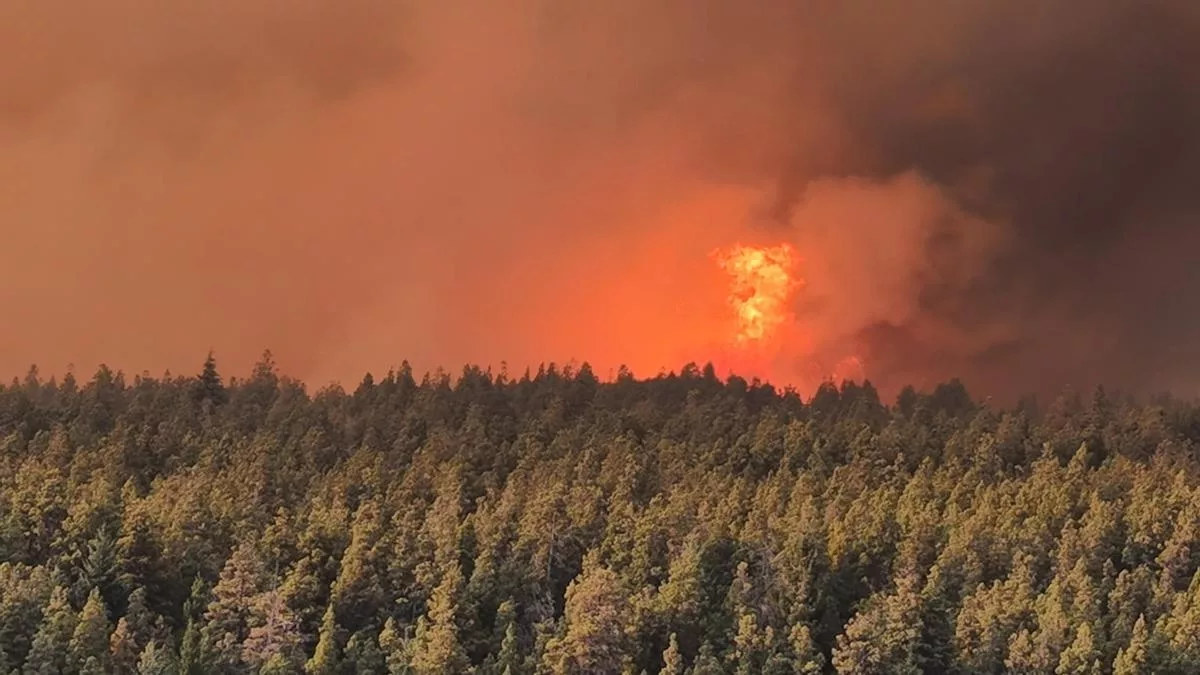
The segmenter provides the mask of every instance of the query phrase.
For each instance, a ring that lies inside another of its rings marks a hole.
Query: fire
[[[792,310],[794,296],[805,284],[798,274],[799,257],[792,245],[781,243],[773,246],[751,246],[739,244],[715,251],[713,256],[719,266],[729,277],[728,305],[732,309],[735,326],[729,339],[737,352],[727,355],[737,371],[771,375],[782,379],[814,386],[821,381],[861,381],[866,379],[866,363],[854,353],[835,360],[827,344],[824,349],[812,343],[809,331],[792,324],[794,318]]]
[[[784,323],[791,319],[790,302],[793,294],[802,282],[795,277],[796,253],[790,245],[785,243],[774,246],[762,247],[738,245],[714,253],[718,264],[731,278],[729,302],[734,311],[737,324],[735,340],[739,346],[762,343],[771,339]]]

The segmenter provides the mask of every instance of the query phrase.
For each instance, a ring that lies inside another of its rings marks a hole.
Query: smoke
[[[707,254],[734,241],[792,242],[803,257],[793,340],[771,374],[786,381],[811,361],[861,355],[868,375],[890,388],[960,375],[981,392],[1001,394],[1092,384],[1196,391],[1200,321],[1190,297],[1200,286],[1196,265],[1200,126],[1200,11],[1189,0],[1034,0],[794,1],[675,0],[382,2],[374,0],[42,1],[0,5],[0,372],[18,373],[35,361],[45,373],[105,363],[130,371],[193,370],[211,347],[229,372],[242,370],[267,346],[287,371],[310,379],[350,381],[408,358],[421,369],[472,361],[515,369],[542,361],[590,360],[602,373],[624,363],[645,374],[717,356],[728,339],[724,281]]]

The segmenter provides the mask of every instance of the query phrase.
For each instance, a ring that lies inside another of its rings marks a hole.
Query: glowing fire
[[[719,266],[732,277],[729,302],[734,311],[737,322],[736,343],[741,346],[768,341],[790,317],[790,299],[801,282],[795,276],[796,256],[792,247],[785,243],[776,246],[760,247],[737,245],[714,253]]]
[[[749,246],[739,244],[714,252],[713,256],[719,266],[729,277],[728,305],[732,308],[735,326],[730,339],[737,352],[729,355],[737,370],[755,373],[770,373],[814,385],[822,381],[863,381],[866,377],[866,364],[859,356],[849,355],[835,362],[828,360],[831,355],[814,349],[807,332],[789,324],[793,320],[792,307],[793,296],[805,284],[798,274],[799,257],[791,245],[783,243],[773,246]]]

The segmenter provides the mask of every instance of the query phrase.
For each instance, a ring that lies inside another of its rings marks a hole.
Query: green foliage
[[[68,601],[68,593],[65,587],[60,586],[55,588],[44,611],[42,620],[33,638],[31,648],[25,661],[22,672],[26,675],[49,675],[64,672],[73,668],[72,657],[68,650],[76,628],[77,618]]]
[[[464,671],[467,665],[466,655],[461,646],[457,621],[457,607],[463,582],[462,575],[457,563],[451,563],[445,572],[442,580],[435,589],[430,599],[428,612],[418,620],[412,648],[411,667],[413,672],[419,675]]]
[[[351,394],[335,386],[314,392],[278,373],[268,352],[247,379],[222,379],[211,357],[198,377],[132,379],[103,368],[90,382],[44,382],[36,372],[0,391],[0,672],[41,673],[475,673],[479,675],[566,673],[1099,673],[1180,675],[1200,671],[1200,424],[1200,406],[1167,398],[1141,403],[1106,392],[1006,410],[978,404],[957,381],[925,394],[909,389],[887,406],[869,384],[824,385],[811,400],[696,366],[648,380],[599,381],[588,368],[548,366],[518,378],[467,367],[456,380],[440,372],[416,379],[407,365],[381,378],[367,377]]]
[[[627,600],[618,577],[613,571],[601,565],[593,556],[587,561],[581,575],[567,588],[564,616],[565,632],[548,643],[546,659],[554,673],[565,675],[569,673],[611,673],[620,671],[627,649],[625,630],[627,623]]]
[[[146,646],[140,656],[137,667],[137,675],[172,675],[178,672],[183,672],[177,660],[174,652],[169,645],[165,645],[152,640]]]
[[[106,669],[108,658],[111,627],[107,617],[107,612],[98,589],[93,589],[80,613],[68,646],[70,659],[81,671],[93,667],[86,665],[92,661],[96,669]]]
[[[339,671],[341,661],[338,632],[333,606],[329,605],[325,611],[315,651],[313,655],[305,665],[305,672],[311,675],[333,675]]]

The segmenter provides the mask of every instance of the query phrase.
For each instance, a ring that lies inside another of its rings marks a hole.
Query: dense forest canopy
[[[1117,673],[1200,673],[1200,405],[1165,397],[1142,403],[1105,393],[1067,394],[1042,408],[1029,401],[1005,410],[973,400],[958,381],[884,402],[869,384],[824,385],[811,398],[693,366],[651,379],[599,380],[588,367],[546,367],[517,378],[468,366],[454,379],[440,372],[417,379],[407,366],[347,391],[335,386],[315,392],[279,374],[268,353],[248,378],[225,379],[210,356],[199,376],[134,377],[101,368],[89,382],[42,380],[35,372],[0,389],[0,673],[469,673],[508,675],[552,673]]]

